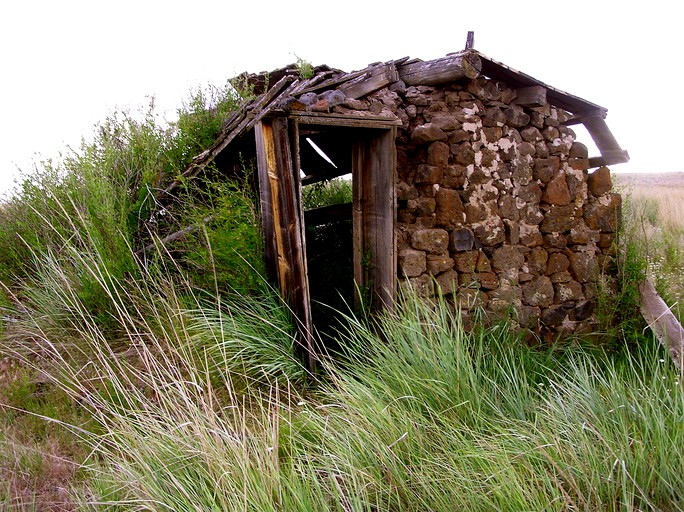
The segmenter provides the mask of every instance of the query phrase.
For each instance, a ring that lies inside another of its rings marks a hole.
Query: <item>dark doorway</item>
[[[396,155],[395,151],[396,119],[372,116],[302,113],[286,117],[265,118],[255,126],[259,180],[267,265],[271,276],[295,314],[303,346],[309,355],[310,366],[314,366],[313,324],[325,328],[330,319],[321,303],[343,311],[362,302],[371,309],[392,308],[396,288],[395,211]],[[326,204],[304,210],[303,187],[318,184],[323,189],[338,181],[347,183],[351,174],[351,203],[346,199],[338,204]],[[318,311],[312,321],[312,298]]]

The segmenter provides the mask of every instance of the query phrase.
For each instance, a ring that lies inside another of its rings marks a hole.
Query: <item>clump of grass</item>
[[[331,180],[326,180],[303,187],[302,194],[303,205],[305,209],[312,209],[330,205],[350,203],[352,200],[352,185],[351,181],[341,178],[336,178]]]
[[[643,262],[645,277],[649,278],[658,291],[682,322],[684,318],[684,310],[681,303],[684,295],[684,226],[677,215],[683,199],[682,189],[677,187],[669,187],[666,192],[663,187],[646,186],[627,189],[623,219],[624,217],[625,247]]]
[[[64,364],[57,339],[48,344],[60,366],[58,383],[94,415],[103,430],[90,439],[99,462],[91,467],[89,508],[105,503],[125,509],[135,505],[153,509],[204,510],[258,509],[263,510],[437,510],[548,509],[555,510],[676,509],[684,505],[677,491],[683,485],[677,448],[684,440],[684,401],[678,375],[654,343],[618,361],[577,348],[560,352],[533,350],[518,342],[505,324],[465,333],[457,310],[443,302],[432,304],[409,296],[391,313],[371,324],[349,317],[347,330],[338,335],[344,358],[324,361],[328,376],[305,394],[292,384],[297,379],[273,364],[287,352],[273,353],[270,367],[260,366],[246,350],[235,353],[244,366],[214,379],[218,359],[197,349],[197,313],[187,317],[188,298],[151,285],[121,300],[135,300],[141,315],[128,321],[133,350],[126,358],[111,353],[95,329],[88,333],[95,359],[83,368]],[[237,324],[233,338],[257,328],[262,336],[281,336],[271,313],[255,326],[252,320],[261,317],[250,303],[245,303],[211,329],[211,338],[228,331],[230,322]],[[238,374],[253,367],[270,378],[243,378]],[[141,305],[156,296],[153,315]],[[245,346],[255,338],[248,334]]]

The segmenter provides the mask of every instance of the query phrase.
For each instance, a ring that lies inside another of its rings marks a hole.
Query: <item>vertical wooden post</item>
[[[270,278],[277,282],[282,295],[294,314],[298,332],[298,340],[309,369],[315,371],[315,358],[313,348],[312,323],[305,251],[303,243],[302,224],[298,169],[293,169],[293,163],[287,117],[265,118],[256,125],[255,131],[260,198],[265,244],[266,262]]]
[[[357,297],[357,301],[368,298],[372,309],[393,308],[396,291],[396,247],[395,228],[396,206],[395,195],[396,153],[395,146],[396,128],[385,130],[376,130],[373,137],[365,137],[355,142],[353,149],[353,195],[354,251],[354,279],[361,294],[369,293],[370,297]]]

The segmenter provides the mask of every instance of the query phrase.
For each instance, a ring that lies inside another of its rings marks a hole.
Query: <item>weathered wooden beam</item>
[[[535,107],[542,106],[547,104],[547,88],[536,85],[534,86],[524,87],[516,90],[517,96],[515,103],[520,106]]]
[[[598,157],[593,157],[589,158],[589,168],[594,168],[604,166],[608,166],[623,163],[629,162],[629,155],[627,151],[623,150],[612,150],[610,151],[605,151],[602,156]]]
[[[257,150],[257,166],[259,182],[266,259],[269,275],[274,276],[283,297],[290,307],[296,320],[299,344],[310,370],[315,368],[316,359],[314,354],[313,333],[305,251],[302,235],[302,223],[297,176],[293,169],[293,164],[288,123],[287,118],[271,118],[260,121],[255,128],[255,135]]]
[[[157,242],[150,243],[142,249],[136,252],[135,255],[139,257],[155,249],[159,245],[163,246],[176,240],[182,239],[200,229],[202,226],[207,224],[213,220],[215,216],[211,215],[204,218],[201,223],[199,223],[186,227],[168,235]]]
[[[359,299],[368,299],[372,309],[393,309],[397,286],[396,263],[396,235],[395,231],[396,203],[395,187],[396,173],[396,151],[395,147],[396,127],[389,130],[385,130],[375,137],[357,141],[353,147],[353,221],[354,243],[354,280],[360,292],[369,292],[369,297],[357,297],[357,304]]]
[[[607,115],[607,111],[604,109],[598,109],[579,113],[575,113],[562,124],[569,126],[580,124],[584,123],[584,120],[590,117],[600,117],[605,119]]]
[[[394,126],[401,126],[401,120],[395,116],[390,117],[377,115],[369,113],[349,114],[344,114],[309,112],[292,112],[291,117],[295,118],[300,124],[319,125],[329,125],[341,127],[349,127],[372,128],[388,129]]]
[[[426,62],[422,61],[405,64],[398,67],[399,77],[408,85],[437,85],[451,82],[466,78],[473,79],[479,77],[482,67],[482,63],[480,57],[474,52],[463,52]]]
[[[590,167],[623,163],[629,161],[629,157],[628,152],[622,149],[607,125],[600,111],[597,115],[587,116],[582,119],[582,123],[589,133],[601,154],[601,157],[596,157],[589,160]]]
[[[641,312],[648,325],[654,333],[661,344],[666,350],[681,373],[684,373],[684,330],[668,306],[658,294],[654,287],[649,280],[645,280],[640,284],[639,288],[641,299]]]
[[[351,81],[342,84],[339,88],[348,98],[356,99],[365,96],[382,88],[394,82],[398,81],[399,77],[396,67],[392,62],[385,64],[378,64],[369,69],[367,73]]]

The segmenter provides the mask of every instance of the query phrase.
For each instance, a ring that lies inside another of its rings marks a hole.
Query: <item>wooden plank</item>
[[[257,158],[264,233],[266,244],[271,246],[271,251],[267,255],[267,263],[275,277],[282,295],[292,310],[297,326],[297,337],[301,352],[305,356],[309,369],[313,370],[315,366],[312,323],[301,210],[301,199],[297,177],[298,172],[294,171],[288,122],[287,118],[273,118],[260,121],[255,128],[257,148]]]
[[[514,102],[519,106],[536,107],[547,104],[547,88],[538,85],[530,86],[516,89],[517,97]]]
[[[569,126],[580,124],[584,123],[584,120],[590,117],[600,117],[605,119],[607,115],[607,110],[600,108],[602,109],[593,109],[588,111],[582,112],[577,112],[566,121],[562,124]]]
[[[670,309],[658,294],[654,287],[649,280],[645,280],[640,284],[639,288],[641,299],[641,312],[648,325],[654,333],[659,341],[666,350],[681,373],[684,373],[684,360],[682,356],[684,352],[684,330]]]
[[[364,75],[366,73],[366,69],[344,74],[340,76],[333,77],[320,83],[296,90],[296,94],[299,95],[324,89],[332,89],[344,83]]]
[[[399,75],[395,66],[393,63],[375,65],[370,68],[366,74],[343,84],[338,88],[349,98],[356,99],[365,96],[399,80]]]
[[[482,66],[481,60],[479,56],[476,52],[468,51],[425,62],[422,61],[399,66],[398,69],[400,78],[408,85],[438,85],[456,81],[466,78],[473,79],[479,77]]]
[[[598,116],[585,117],[582,123],[590,134],[597,147],[602,154],[607,151],[621,150],[619,144],[608,127],[604,119]]]
[[[359,139],[353,146],[353,212],[354,238],[354,278],[359,290],[363,294],[368,293],[371,297],[362,297],[370,300],[371,309],[393,309],[396,292],[396,236],[395,232],[396,206],[395,186],[396,176],[396,151],[395,147],[396,127],[391,129],[380,131],[375,137]]]
[[[623,150],[618,150],[614,151],[605,151],[603,155],[599,157],[595,157],[589,158],[589,168],[594,168],[604,166],[608,166],[621,163],[625,163],[629,161],[629,155],[627,151]]]
[[[629,158],[628,153],[622,149],[610,130],[602,116],[600,115],[585,117],[582,121],[597,147],[601,153],[601,159],[597,158],[590,159],[590,167],[597,166],[594,164],[609,165],[628,162]]]
[[[372,128],[387,129],[396,126],[401,126],[401,120],[394,116],[392,117],[380,116],[373,114],[343,114],[311,112],[292,112],[291,117],[296,118],[299,124],[320,125],[347,127]]]

